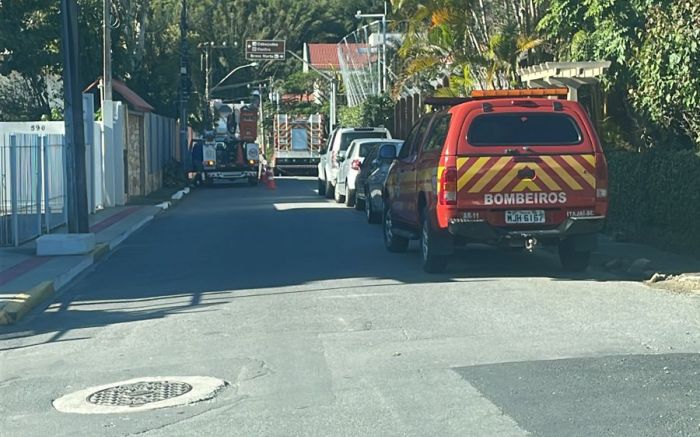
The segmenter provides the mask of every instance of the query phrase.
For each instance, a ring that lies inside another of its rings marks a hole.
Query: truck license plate
[[[538,224],[545,223],[545,210],[512,210],[506,212],[505,220],[506,224]]]

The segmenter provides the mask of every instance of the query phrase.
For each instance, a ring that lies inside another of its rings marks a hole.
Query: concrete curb
[[[16,323],[30,311],[46,300],[53,297],[58,291],[85,270],[99,261],[131,235],[153,220],[155,216],[181,200],[184,196],[191,191],[187,188],[178,192],[178,198],[168,202],[166,207],[156,211],[154,215],[148,216],[108,243],[98,243],[94,249],[80,263],[51,281],[46,281],[24,292],[15,292],[0,309],[0,325],[8,325]]]
[[[32,309],[45,300],[53,296],[55,292],[53,282],[47,281],[36,286],[25,292],[15,294],[6,305],[0,308],[0,325],[7,325],[16,323],[18,321]]]

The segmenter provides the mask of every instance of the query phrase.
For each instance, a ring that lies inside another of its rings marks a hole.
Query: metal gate
[[[62,135],[13,134],[0,136],[0,246],[19,245],[66,223],[66,213],[64,169],[64,148]]]

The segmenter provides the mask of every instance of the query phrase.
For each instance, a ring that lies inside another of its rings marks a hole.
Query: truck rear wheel
[[[334,189],[334,199],[336,202],[337,203],[344,203],[345,201],[345,196],[340,194],[340,190],[339,192],[338,187],[337,185]]]
[[[391,207],[386,207],[384,213],[383,228],[383,234],[385,246],[388,251],[397,253],[406,251],[408,247],[409,241],[407,238],[394,234],[391,211]]]
[[[345,201],[345,205],[348,207],[353,207],[355,204],[355,190],[352,190],[348,188],[346,190]],[[346,182],[346,186],[347,188],[347,184]]]
[[[326,181],[325,183],[325,187],[324,194],[327,199],[333,199],[334,197],[335,191],[333,185],[329,182],[331,181]]]
[[[318,183],[317,188],[319,197],[320,196],[325,196],[326,188],[326,183],[319,178],[317,179]]]
[[[564,270],[574,272],[580,272],[585,271],[588,267],[590,262],[591,252],[589,251],[576,251],[572,243],[569,241],[565,240],[559,243],[559,253],[560,261]]]
[[[365,202],[365,211],[368,224],[377,224],[381,223],[382,219],[381,215],[373,209],[371,198],[367,198]]]
[[[436,245],[435,234],[431,227],[430,220],[427,211],[423,211],[423,220],[421,234],[421,253],[423,270],[428,273],[441,273],[445,271],[448,263],[448,257],[443,255],[436,255]]]
[[[365,208],[365,204],[366,200],[362,199],[360,199],[357,195],[357,191],[355,191],[354,197],[355,201],[354,202],[354,206],[355,210],[359,211],[363,211]]]

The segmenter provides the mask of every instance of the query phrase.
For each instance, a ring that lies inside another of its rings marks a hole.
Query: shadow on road
[[[380,227],[366,224],[363,214],[321,198],[315,194],[315,179],[307,178],[278,179],[277,191],[262,187],[224,186],[198,189],[176,208],[159,216],[146,228],[132,236],[107,258],[63,293],[46,313],[37,314],[18,326],[0,331],[0,338],[14,338],[56,332],[50,341],[57,341],[69,330],[165,317],[186,311],[215,311],[216,307],[242,296],[285,293],[320,293],[332,289],[365,288],[397,283],[416,284],[435,284],[469,280],[490,281],[502,278],[539,277],[561,280],[614,280],[607,272],[593,270],[579,274],[566,274],[561,270],[556,256],[543,250],[532,254],[477,246],[460,250],[446,274],[432,275],[421,272],[416,244],[405,254],[389,254],[383,247]]]

